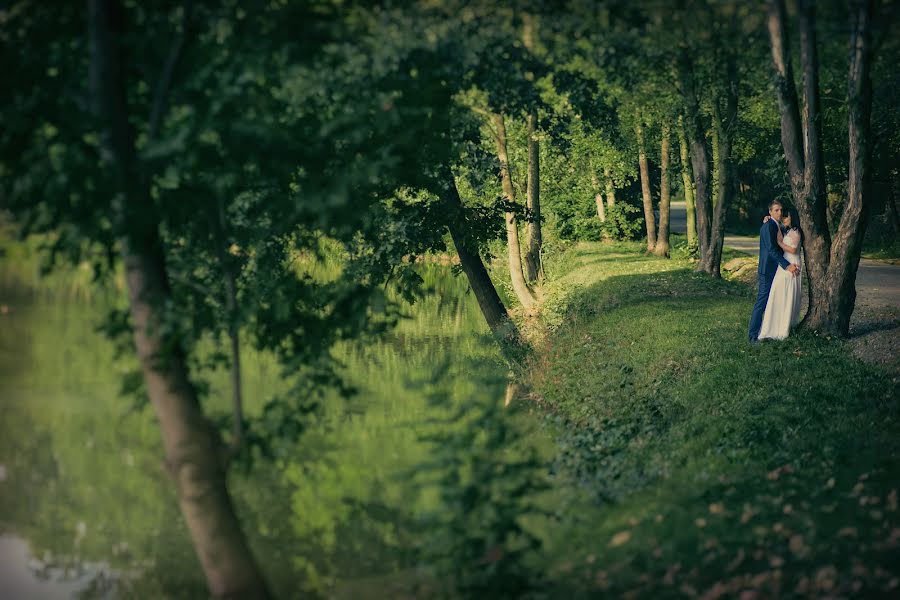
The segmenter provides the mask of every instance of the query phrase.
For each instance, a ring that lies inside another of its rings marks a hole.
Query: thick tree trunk
[[[787,16],[784,0],[770,0],[767,24],[771,46],[781,121],[782,142],[790,176],[792,195],[805,234],[803,246],[810,291],[809,308],[803,326],[836,335],[847,335],[855,299],[854,284],[868,209],[869,147],[869,124],[871,108],[871,87],[869,65],[872,2],[851,2],[851,49],[848,82],[850,90],[850,167],[854,174],[849,178],[856,197],[849,199],[833,247],[827,223],[823,154],[821,144],[821,117],[819,106],[818,69],[816,46],[815,6],[812,0],[798,1],[802,103],[802,113],[798,102],[788,47]]]
[[[661,182],[659,212],[659,230],[654,251],[654,253],[660,256],[669,256],[670,198],[669,161],[670,141],[670,131],[668,125],[663,125],[662,129],[661,152],[661,160],[660,164],[661,174]]]
[[[842,335],[847,335],[856,299],[855,283],[871,202],[871,130],[870,125],[872,94],[870,74],[871,62],[871,20],[874,2],[870,0],[850,1],[850,43],[848,81],[849,151],[848,196],[841,220],[832,243],[827,278],[825,284],[827,303],[814,305],[812,313],[808,318],[810,327]]]
[[[607,207],[611,208],[616,205],[615,190],[615,186],[612,177],[610,167],[604,167],[604,172]]]
[[[189,529],[212,595],[218,598],[267,598],[269,594],[237,519],[227,490],[223,448],[217,432],[205,417],[189,378],[184,353],[178,345],[162,336],[160,307],[171,297],[157,221],[145,180],[138,167],[133,133],[128,120],[125,85],[119,43],[124,16],[122,6],[113,0],[89,0],[88,13],[90,36],[90,83],[96,114],[104,124],[104,153],[112,166],[120,192],[116,204],[116,220],[123,233],[121,252],[129,298],[135,345],[149,396],[160,425],[168,470],[175,482],[182,513]]]
[[[512,285],[517,297],[524,308],[529,309],[535,305],[535,298],[531,289],[525,279],[523,272],[516,214],[508,209],[505,214],[509,266]],[[515,205],[515,195],[510,172],[507,150],[507,139],[503,113],[493,115],[497,136],[498,157],[500,164],[502,189],[506,200],[510,205]]]
[[[781,116],[781,137],[791,183],[792,197],[800,218],[804,234],[803,248],[806,268],[809,279],[809,307],[805,321],[808,326],[815,306],[828,304],[824,287],[831,245],[825,212],[825,188],[821,173],[819,139],[820,116],[818,112],[818,88],[810,83],[817,81],[815,73],[804,74],[804,116],[801,123],[800,113],[789,51],[784,0],[770,0],[767,22],[772,51],[776,90]],[[801,64],[803,70],[817,71],[815,44],[814,15],[813,8],[800,1],[801,40]],[[805,131],[802,123],[812,125]]]
[[[463,271],[476,298],[482,313],[493,334],[505,339],[518,340],[519,334],[493,284],[475,245],[469,240],[465,211],[452,175],[447,172],[447,186],[442,199],[449,213],[448,229],[458,254]]]
[[[537,119],[536,114],[532,113],[527,116],[528,130],[528,166],[526,202],[529,214],[529,219],[526,230],[527,250],[525,257],[526,277],[529,283],[535,283],[539,278],[542,272],[541,257],[541,250],[542,242],[539,173],[539,142],[536,137]]]
[[[643,129],[641,123],[639,114],[635,127],[635,131],[637,139],[639,155],[639,168],[641,184],[643,205],[647,236],[647,249],[649,253],[654,250],[656,242],[656,227],[653,209],[649,178],[649,171],[648,162],[646,157],[643,133]]]
[[[683,118],[679,115],[678,124],[678,134],[680,149],[681,173],[685,199],[687,216],[686,221],[686,231],[687,241],[689,245],[696,243],[697,239],[696,220],[696,215],[694,197],[694,188],[692,180],[688,147],[686,136],[684,129]]]

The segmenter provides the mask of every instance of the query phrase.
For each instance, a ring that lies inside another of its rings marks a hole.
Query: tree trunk
[[[103,151],[112,166],[119,192],[115,205],[116,225],[122,230],[121,251],[128,293],[135,345],[149,396],[159,422],[166,455],[166,466],[175,483],[182,513],[189,529],[212,595],[218,598],[267,598],[269,593],[236,517],[227,488],[221,441],[216,430],[204,416],[188,374],[185,357],[180,345],[163,338],[160,309],[171,297],[156,217],[146,181],[138,167],[133,131],[129,123],[123,67],[119,62],[121,29],[124,18],[122,6],[113,0],[89,0],[88,13],[90,40],[90,84],[95,112],[104,124]]]
[[[850,44],[848,77],[849,157],[847,202],[832,244],[825,287],[828,303],[814,305],[809,324],[813,328],[842,335],[847,335],[856,297],[855,282],[870,208],[871,170],[871,130],[870,126],[872,91],[870,75],[871,61],[871,20],[874,2],[870,0],[850,1]]]
[[[509,266],[512,285],[517,297],[524,308],[529,309],[533,307],[536,302],[532,291],[525,279],[523,272],[516,215],[514,211],[508,210],[505,213]],[[507,151],[507,140],[503,113],[497,113],[493,117],[497,133],[497,140],[498,156],[500,164],[502,188],[506,201],[511,205],[515,205],[515,195],[510,172]]]
[[[703,270],[703,257],[707,256],[710,243],[711,221],[710,192],[709,186],[710,176],[709,154],[707,150],[695,81],[693,74],[693,64],[686,48],[682,48],[679,57],[678,64],[683,98],[685,103],[685,126],[694,180],[695,205],[699,254],[701,258],[697,270]]]
[[[659,230],[654,251],[654,253],[660,256],[669,256],[670,197],[669,162],[670,140],[670,133],[669,126],[664,124],[662,128],[661,153],[661,160],[660,164],[661,174],[661,184],[659,210]]]
[[[526,230],[527,250],[525,257],[526,277],[529,283],[535,283],[539,278],[542,270],[541,259],[541,249],[542,243],[539,174],[539,142],[536,137],[536,115],[532,113],[527,117],[528,127],[528,166],[526,200],[529,215],[529,219]]]
[[[782,143],[790,176],[792,196],[804,230],[803,246],[810,293],[805,327],[840,336],[847,335],[855,299],[855,278],[868,209],[869,137],[871,104],[870,57],[870,36],[873,2],[855,1],[851,3],[851,48],[848,81],[850,91],[849,106],[850,167],[854,198],[849,198],[833,247],[827,223],[819,96],[814,1],[803,0],[798,1],[802,103],[802,114],[798,102],[788,47],[785,0],[770,0],[767,24],[772,53],[781,122]]]
[[[475,245],[469,240],[465,211],[452,175],[448,172],[445,176],[448,184],[443,195],[443,201],[448,210],[448,229],[458,254],[463,271],[476,298],[482,313],[492,333],[502,338],[515,340],[519,338],[519,334],[493,284]]]
[[[607,207],[611,208],[616,205],[615,192],[615,186],[612,177],[610,167],[604,167],[604,173],[606,192]]]
[[[678,132],[680,151],[682,185],[683,185],[687,216],[686,221],[686,229],[687,241],[689,245],[695,244],[697,240],[696,219],[696,215],[694,197],[694,191],[689,160],[688,146],[686,136],[684,129],[683,118],[679,115],[678,122]]]
[[[606,222],[606,211],[602,193],[601,192],[600,184],[596,172],[591,165],[591,176],[592,186],[595,192],[595,202],[598,218],[601,223]]]
[[[720,140],[719,136],[720,128],[715,125],[719,118],[717,107],[713,107],[713,126],[710,132],[712,166],[712,170],[710,186],[711,192],[711,205],[714,211],[719,199],[720,155]]]
[[[725,93],[726,97],[725,118],[724,123],[720,117],[718,106],[719,99],[714,96],[714,129],[718,143],[717,159],[718,158],[717,200],[713,209],[713,218],[708,255],[700,260],[704,271],[715,277],[719,277],[724,238],[725,219],[727,208],[731,203],[734,195],[734,169],[731,156],[737,125],[738,98],[736,74],[737,70],[733,54],[729,53],[725,70],[726,86]]]
[[[642,193],[643,205],[647,236],[647,249],[649,253],[654,250],[656,242],[656,227],[651,195],[649,177],[649,169],[645,151],[643,132],[639,113],[638,118],[635,128],[639,153],[639,167]]]

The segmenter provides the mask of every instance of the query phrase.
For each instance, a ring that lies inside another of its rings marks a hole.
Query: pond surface
[[[25,292],[6,279],[0,290],[0,561],[0,597],[206,597],[206,587],[169,480],[161,468],[162,454],[159,431],[151,408],[135,408],[133,398],[121,393],[123,378],[134,365],[131,355],[117,356],[114,345],[96,330],[116,295],[72,295],[62,289]],[[414,548],[422,540],[413,519],[434,504],[437,493],[414,476],[433,451],[421,435],[455,406],[477,399],[502,402],[505,370],[465,280],[438,264],[422,268],[429,293],[406,311],[409,315],[387,338],[367,344],[344,344],[334,350],[346,367],[345,377],[361,391],[350,400],[327,392],[322,414],[275,459],[255,464],[250,471],[233,470],[229,481],[244,527],[277,595],[288,598],[304,591],[330,596],[358,596],[354,582],[408,575],[417,569]],[[274,395],[290,393],[288,384],[273,357],[244,348],[245,399],[251,415]],[[228,404],[227,372],[209,372],[210,393],[204,401],[208,413],[225,414]]]

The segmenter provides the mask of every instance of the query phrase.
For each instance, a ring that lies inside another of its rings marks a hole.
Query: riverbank
[[[752,347],[745,342],[747,320],[755,291],[740,281],[714,280],[692,272],[688,261],[644,256],[639,244],[583,244],[571,248],[548,265],[544,318],[550,332],[537,349],[530,368],[533,396],[555,428],[560,449],[555,468],[588,492],[597,510],[586,524],[575,518],[547,549],[550,555],[561,557],[551,578],[571,586],[575,595],[632,593],[641,596],[736,596],[749,589],[765,597],[843,595],[886,596],[897,593],[900,558],[900,514],[897,509],[900,468],[900,424],[898,420],[898,384],[883,370],[853,358],[848,343],[806,334]]]

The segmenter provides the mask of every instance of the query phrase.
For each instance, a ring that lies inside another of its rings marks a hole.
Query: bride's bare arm
[[[779,246],[785,252],[792,254],[798,254],[799,250],[797,247],[788,245],[784,240],[783,235],[779,229],[777,237],[777,242]]]

